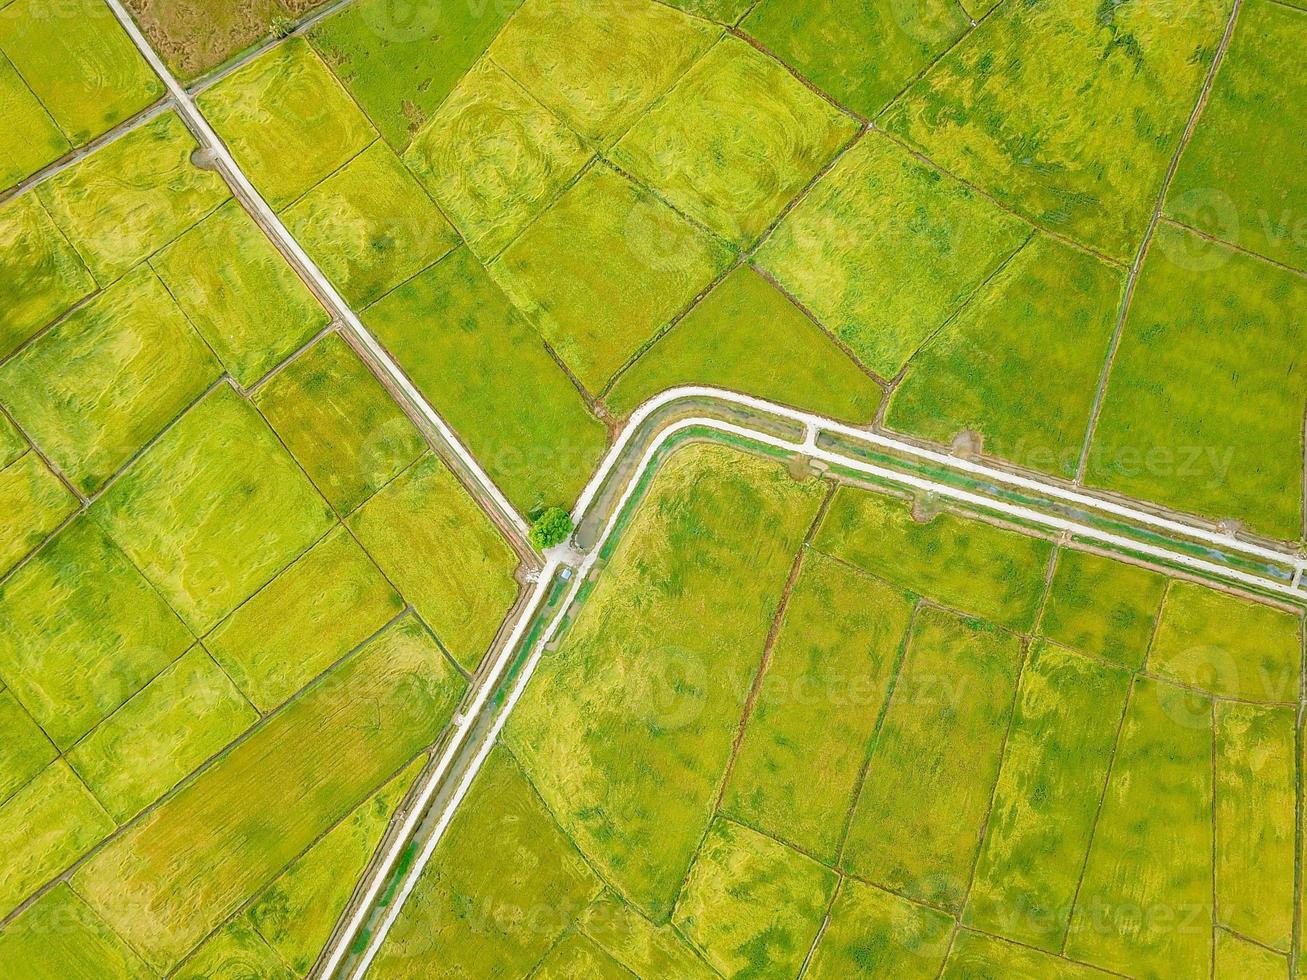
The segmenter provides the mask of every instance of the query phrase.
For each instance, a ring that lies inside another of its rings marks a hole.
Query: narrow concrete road
[[[757,398],[706,386],[672,389],[648,401],[633,416],[585,488],[572,514],[577,525],[594,517],[591,508],[607,507],[601,534],[579,563],[570,564],[575,554],[564,549],[551,554],[532,597],[465,712],[436,766],[429,772],[401,828],[373,866],[361,899],[348,914],[317,974],[362,979],[530,679],[545,648],[553,641],[599,556],[660,450],[670,439],[687,430],[709,430],[822,461],[838,467],[1082,539],[1158,562],[1307,603],[1307,560],[1298,553],[1249,542],[1154,513],[957,458]],[[820,446],[820,437],[827,433],[936,464],[985,484],[996,484],[1049,497],[1089,513],[1099,513],[1153,535],[1167,532],[1210,544],[1213,551],[1232,551],[1284,567],[1287,578],[1272,578],[1114,532],[1054,512],[864,461]],[[682,417],[660,429],[646,447],[635,439],[647,420],[675,404],[741,406],[801,424],[805,434],[801,441],[788,440],[755,428],[704,416]],[[525,652],[518,649],[556,575],[563,567],[571,570],[566,596],[555,608],[503,699],[492,698],[510,666]],[[639,453],[639,463],[626,474],[622,495],[606,503],[601,493],[610,475]],[[400,855],[420,847],[394,888]],[[388,896],[383,908],[375,905],[384,888]],[[439,800],[439,813],[430,809]]]

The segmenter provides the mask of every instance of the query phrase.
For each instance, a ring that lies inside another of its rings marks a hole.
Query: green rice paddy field
[[[694,444],[670,456],[562,637],[547,653],[374,964],[374,977],[424,977],[435,962],[447,976],[832,977],[1287,977],[1298,948],[1300,749],[1298,734],[1304,643],[1302,612],[948,510],[929,513],[896,495],[800,476],[784,464],[718,444]]]
[[[1307,344],[1307,170],[1300,159],[1307,7],[1302,0],[476,0],[125,0],[125,6],[280,221],[522,516],[573,503],[627,419],[647,399],[675,385],[714,384],[1168,512],[1289,549],[1303,549]],[[1249,977],[1307,975],[1302,955],[1303,621],[1297,612],[952,512],[811,478],[735,449],[698,446],[673,453],[556,650],[550,651],[375,964],[388,976],[599,976]],[[0,850],[0,978],[307,976],[390,821],[500,636],[535,559],[491,518],[231,188],[105,0],[0,0]]]

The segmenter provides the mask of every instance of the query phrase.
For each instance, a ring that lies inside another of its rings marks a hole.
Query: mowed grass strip
[[[114,127],[164,95],[164,87],[106,5],[96,0],[62,0],[58,4],[37,0],[13,0],[0,19],[0,49],[14,65],[74,146],[80,145]]]
[[[1208,977],[1211,969],[1213,908],[1213,739],[1211,702],[1159,681],[1136,679],[1070,925],[1066,953],[1074,958],[1131,976]]]
[[[445,648],[464,669],[474,672],[519,591],[514,575],[520,560],[498,529],[456,477],[436,456],[428,454],[408,468],[347,520],[350,527],[375,562],[437,634]]]
[[[1155,571],[1089,552],[1061,548],[1056,559],[1056,567],[1039,625],[1039,631],[1059,644],[1136,669],[1143,665],[1167,587],[1166,577]]]
[[[796,483],[781,464],[724,447],[694,445],[668,457],[559,648],[541,661],[533,680],[506,727],[506,738],[562,825],[621,895],[659,924],[666,921],[685,872],[708,825],[742,713],[793,558],[820,505],[824,488],[815,481]]]
[[[309,845],[440,733],[465,685],[415,619],[400,622],[360,650],[332,674],[272,718],[81,867],[73,878],[74,887],[156,970],[166,971]]]
[[[84,515],[69,525],[0,588],[0,617],[6,625],[0,632],[0,677],[60,748],[68,748],[192,645],[193,635],[122,552]]]
[[[350,513],[427,450],[427,443],[409,418],[339,334],[331,333],[290,363],[255,394],[254,402],[329,502],[341,515]]]
[[[205,637],[205,645],[254,705],[265,712],[273,709],[397,615],[405,603],[345,528],[339,526],[225,619]]]
[[[550,355],[539,337],[469,250],[461,248],[401,286],[364,312],[363,319],[416,385],[457,432],[494,481],[521,512],[528,513],[541,506],[571,504],[595,468],[608,440],[605,427],[591,414],[580,392]]]
[[[784,844],[732,821],[717,817],[709,829],[686,880],[672,919],[722,976],[772,978],[796,977],[818,932],[838,878],[833,871]]]
[[[757,264],[771,274],[828,329],[841,338],[867,367],[886,380],[894,377],[935,329],[1030,236],[1030,227],[959,182],[920,161],[882,133],[867,133],[785,218],[757,252]]]
[[[810,551],[792,592],[758,696],[741,743],[723,801],[723,810],[833,865],[842,839],[845,819],[856,792],[871,737],[893,677],[912,616],[915,600],[904,592]]]
[[[1086,480],[1089,484],[1216,519],[1239,519],[1255,532],[1290,541],[1303,535],[1303,413],[1307,405],[1307,368],[1300,354],[1307,344],[1307,278],[1205,240],[1168,224],[1160,225],[1144,264],[1116,356],[1088,460]]]
[[[929,607],[919,610],[879,737],[875,743],[841,861],[853,874],[913,899],[957,911],[963,902],[991,799],[1012,711],[1023,654],[1020,638],[992,626]]]
[[[378,134],[306,40],[296,36],[270,49],[197,96],[197,105],[232,152],[238,163],[274,210],[283,209],[368,146]]]
[[[1047,565],[1053,550],[1049,542],[947,511],[919,521],[907,500],[845,486],[837,492],[813,547],[905,588],[1008,628],[1025,631],[1032,626],[1038,610]]]
[[[1098,803],[1104,786],[1130,684],[1130,673],[1040,641],[1033,646],[1023,672],[1014,719],[1007,743],[986,831],[963,919],[968,925],[1056,953],[1062,949],[1080,871],[1089,848]]]
[[[1268,707],[1221,701],[1216,708],[1216,900],[1220,924],[1260,943],[1287,953],[1291,946],[1293,927],[1296,794],[1294,709]]]
[[[326,326],[330,317],[239,203],[232,199],[150,259],[151,264],[179,306],[238,383],[247,389]]]
[[[1130,261],[1144,234],[1161,184],[1231,12],[1230,0],[1196,0],[1171,11],[1148,5],[1002,4],[923,75],[876,120],[878,125],[903,137],[933,161],[977,185],[1034,222],[1123,261]]]
[[[66,753],[67,760],[118,823],[124,823],[178,783],[210,756],[215,755],[258,719],[258,714],[205,650],[197,645],[154,678],[149,684]]]
[[[0,847],[6,855],[6,870],[0,885],[0,915],[8,915],[14,908],[105,838],[115,827],[114,822],[63,759],[58,759],[10,797],[0,808]]]
[[[605,892],[588,907],[578,921],[577,928],[591,938],[637,977],[676,977],[680,980],[711,980],[718,975],[684,940],[672,926],[655,926],[629,905],[611,892]]]
[[[252,925],[296,976],[307,976],[325,945],[396,810],[426,762],[425,754],[412,762],[313,845],[257,897],[246,913]]]
[[[0,401],[77,488],[88,495],[100,489],[110,477],[210,386],[223,369],[148,266],[141,265],[64,318],[0,367]]]
[[[838,894],[830,910],[830,918],[815,949],[804,977],[814,980],[846,980],[851,977],[893,977],[905,980],[936,980],[947,952],[954,928],[953,918],[937,910],[916,904],[898,896],[853,879],[841,880]]]
[[[102,287],[109,284],[223,203],[231,194],[220,174],[198,168],[191,157],[199,146],[176,114],[169,111],[117,139],[39,185],[35,192]]]
[[[883,396],[880,388],[838,344],[770,282],[750,266],[741,266],[730,274],[619,377],[604,400],[609,410],[625,417],[647,399],[675,386],[694,384],[709,385],[747,393],[856,424],[870,422]]]
[[[89,511],[198,635],[204,633],[332,528],[334,515],[255,409],[225,383],[206,396],[142,456]]]
[[[1169,587],[1148,661],[1149,670],[1216,695],[1261,702],[1295,702],[1299,697],[1303,619],[1300,614],[1189,582],[1175,581]]]
[[[560,830],[510,753],[500,745],[492,750],[391,929],[372,966],[370,974],[383,980],[426,980],[434,963],[456,977],[526,976],[603,887],[583,857]]]
[[[17,347],[95,289],[96,284],[72,245],[64,238],[35,193],[30,192],[0,204],[0,358],[6,357]]]
[[[964,430],[982,435],[984,453],[1067,478],[1074,477],[1121,297],[1125,274],[1088,253],[1038,234],[914,355],[887,406],[886,425],[946,444]]]
[[[29,452],[0,470],[0,512],[7,516],[0,530],[0,575],[4,574],[18,561],[39,545],[77,508],[78,502],[74,496],[35,452]]]
[[[0,975],[27,980],[67,980],[74,977],[113,978],[117,980],[151,980],[155,975],[144,963],[67,884],[59,883],[0,931]]]

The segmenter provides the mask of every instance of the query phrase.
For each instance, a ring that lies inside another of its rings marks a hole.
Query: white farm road
[[[565,564],[566,550],[549,554],[536,586],[490,670],[486,672],[438,761],[428,773],[398,835],[375,865],[363,894],[325,959],[321,975],[332,976],[349,958],[349,954],[376,901],[440,787],[452,785],[454,789],[393,896],[361,955],[349,963],[351,980],[358,980],[365,974],[534,671],[543,652],[557,634],[589,573],[660,450],[673,437],[689,430],[711,430],[812,459],[1057,532],[1064,532],[1119,550],[1307,603],[1303,580],[1307,560],[1297,553],[1274,549],[1114,502],[917,446],[754,397],[719,389],[695,386],[671,389],[645,403],[632,417],[585,488],[572,514],[579,527],[591,514],[610,475],[640,449],[634,438],[645,421],[678,403],[736,405],[802,424],[806,435],[802,441],[791,441],[754,428],[703,416],[678,419],[663,428],[644,450],[594,544],[574,567],[567,595],[538,639],[498,714],[491,700],[556,573]],[[875,447],[891,449],[970,476],[1039,494],[1151,530],[1170,531],[1215,547],[1274,562],[1293,569],[1291,581],[1268,578],[1111,532],[1083,522],[875,464],[826,449],[816,443],[822,433],[832,433]],[[495,716],[488,728],[475,724],[485,711]],[[472,747],[464,744],[474,730],[480,739]]]
[[[371,869],[370,876],[315,973],[331,977],[347,966],[354,980],[363,976],[531,676],[545,648],[554,637],[633,494],[667,440],[690,429],[716,431],[1029,524],[1301,602],[1307,602],[1307,560],[1301,553],[1253,542],[1157,512],[966,459],[736,392],[694,386],[671,389],[645,403],[630,419],[579,498],[572,515],[579,526],[602,502],[599,494],[617,467],[629,465],[640,448],[635,439],[645,422],[680,403],[747,409],[802,426],[805,438],[795,442],[752,427],[698,415],[668,423],[645,448],[593,546],[583,557],[561,548],[548,555],[535,584],[489,668],[482,671],[435,765],[427,772],[403,822]],[[334,317],[445,442],[482,502],[525,538],[528,526],[451,428],[417,390],[259,194],[181,84],[150,45],[119,0],[105,0],[138,49],[166,85],[171,100],[202,147],[207,149],[243,204],[322,299]],[[819,444],[822,435],[834,436],[987,484],[1029,494],[1159,536],[1170,536],[1256,561],[1272,563],[1291,570],[1289,580],[1266,577],[1188,553],[1112,532],[1047,507],[1029,506],[846,455]],[[350,952],[383,890],[441,786],[453,789],[421,847],[359,956]],[[492,699],[562,568],[573,571],[566,596],[539,637],[500,708]]]

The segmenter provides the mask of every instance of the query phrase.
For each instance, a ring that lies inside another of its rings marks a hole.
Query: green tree
[[[566,541],[573,531],[573,522],[567,511],[560,507],[554,506],[548,508],[535,519],[529,534],[529,538],[533,546],[542,551]]]

